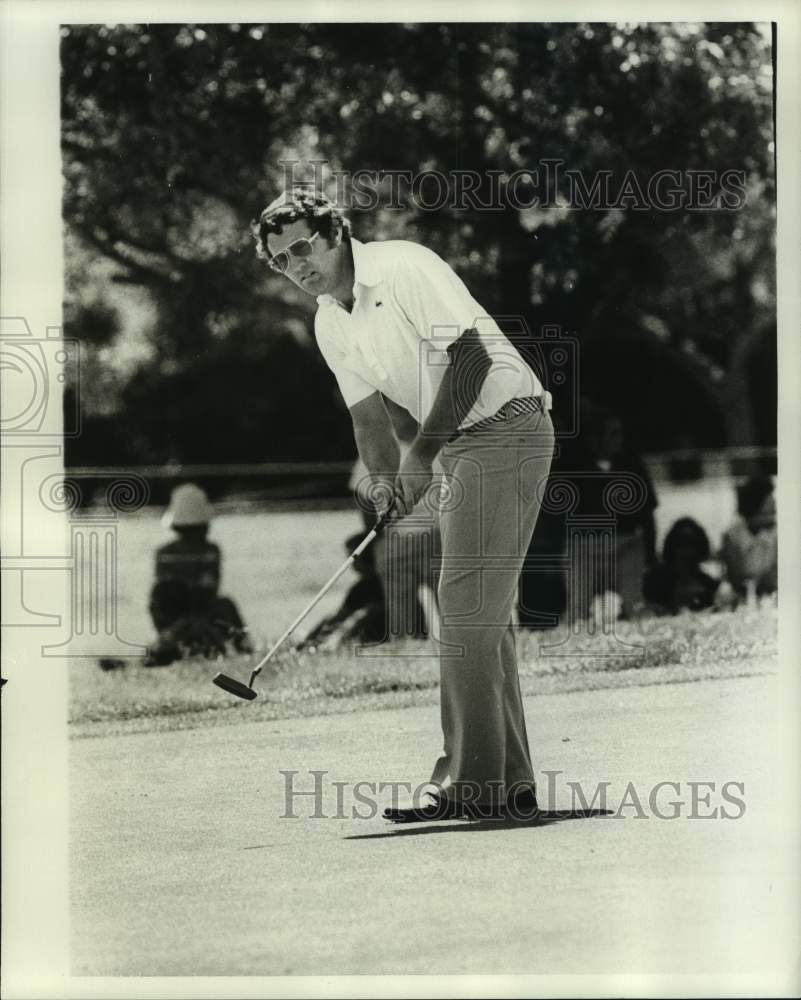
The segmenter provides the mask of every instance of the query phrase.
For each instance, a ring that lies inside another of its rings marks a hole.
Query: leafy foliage
[[[758,392],[774,384],[772,86],[769,40],[753,24],[465,24],[86,25],[62,28],[64,215],[83,252],[69,257],[75,269],[85,253],[114,263],[113,277],[98,279],[90,297],[99,302],[115,285],[145,287],[157,311],[156,324],[129,324],[124,336],[146,338],[152,350],[117,395],[118,419],[136,431],[128,439],[131,460],[201,460],[342,457],[351,453],[347,417],[309,336],[312,303],[256,262],[247,223],[282,185],[282,159],[325,160],[333,171],[476,171],[507,189],[515,170],[540,169],[548,158],[590,180],[608,170],[613,195],[633,176],[620,207],[606,210],[441,208],[427,212],[401,187],[404,210],[352,211],[354,229],[363,238],[406,237],[427,243],[452,262],[485,307],[497,313],[522,315],[533,330],[546,321],[576,332],[581,341],[584,388],[590,395],[612,395],[648,447],[673,445],[662,412],[649,412],[649,398],[669,399],[677,384],[686,387],[681,443],[770,443],[771,425],[726,424],[732,392],[739,399],[748,373],[758,372]],[[737,210],[638,209],[636,187],[666,169],[680,171],[686,187],[694,171],[742,171],[746,179],[746,203]],[[73,309],[72,332],[94,350],[99,328]],[[314,435],[321,420],[334,436]],[[90,432],[75,447],[92,450]]]

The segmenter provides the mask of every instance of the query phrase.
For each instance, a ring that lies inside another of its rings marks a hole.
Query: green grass
[[[270,511],[223,513],[213,521],[210,537],[222,547],[222,590],[236,601],[257,642],[265,644],[276,638],[341,564],[345,556],[344,539],[360,530],[361,520],[356,510],[316,512]],[[129,642],[146,643],[151,640],[153,629],[147,609],[149,591],[153,578],[155,549],[172,536],[160,525],[159,512],[148,510],[132,515],[120,515],[117,532],[119,572],[116,599],[120,636]],[[310,620],[310,624],[334,610],[340,603],[349,581],[344,580],[323,601]]]
[[[222,590],[236,600],[257,642],[265,645],[276,638],[340,565],[345,555],[344,540],[361,529],[361,519],[355,508],[348,510],[299,511],[258,510],[221,513],[212,524],[211,537],[220,544],[223,554]],[[149,509],[133,514],[120,514],[117,531],[119,576],[115,600],[122,639],[138,644],[150,641],[152,629],[147,610],[148,593],[152,582],[154,550],[171,536],[160,525],[160,511]],[[722,479],[681,486],[658,483],[657,527],[660,540],[676,518],[691,512],[708,531],[713,547],[718,545],[723,528],[734,512],[734,491],[732,482]],[[348,584],[347,577],[327,596],[309,621],[309,626],[337,607]]]
[[[224,662],[194,661],[149,670],[132,661],[125,669],[104,674],[93,661],[72,660],[70,685],[72,730],[75,735],[101,735],[105,732],[173,728],[430,703],[437,700],[438,664],[434,649],[423,642],[379,647],[377,655],[357,655],[351,650],[310,654],[284,649],[264,670],[258,682],[259,699],[246,704],[210,684],[218,669],[246,680],[256,658],[234,657]],[[566,637],[564,629],[549,633],[520,632],[518,644],[522,688],[528,694],[636,684],[650,684],[761,672],[775,668],[777,616],[775,604],[730,613],[685,615],[674,618],[649,618],[619,625],[616,634],[621,643],[636,644],[633,655],[621,655],[622,644],[605,651],[600,638],[582,634],[568,648],[543,649]],[[343,561],[345,537],[359,530],[361,522],[356,510],[332,511],[262,511],[226,513],[215,519],[211,534],[223,550],[223,590],[238,602],[259,650],[266,649]],[[155,510],[120,517],[118,528],[119,579],[115,597],[121,638],[136,643],[149,643],[153,633],[146,609],[155,549],[167,536]],[[729,483],[691,491],[660,486],[660,530],[685,511],[695,511],[713,535],[728,518],[725,502],[732,490]],[[338,606],[353,577],[344,577],[309,618],[309,627]]]
[[[90,661],[74,661],[71,676],[71,720],[75,736],[218,724],[433,703],[437,700],[438,665],[434,647],[424,642],[379,646],[368,655],[358,655],[352,650],[312,653],[286,649],[267,665],[257,682],[258,700],[247,703],[225,693],[210,683],[218,669],[246,680],[254,659],[246,657],[229,658],[226,662],[185,661],[166,668],[145,668],[133,662],[126,669],[105,673]],[[735,612],[687,614],[665,618],[647,617],[635,622],[618,623],[615,644],[605,649],[603,637],[575,635],[569,645],[547,650],[569,635],[563,628],[546,633],[520,632],[517,641],[523,694],[546,694],[561,691],[680,682],[773,672],[777,653],[777,610],[774,602],[763,602],[760,607],[739,609]]]

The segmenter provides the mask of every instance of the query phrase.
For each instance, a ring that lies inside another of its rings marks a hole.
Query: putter
[[[394,503],[378,520],[369,533],[307,606],[291,624],[252,671],[247,685],[242,682],[223,673],[217,673],[213,679],[213,683],[222,689],[245,700],[253,700],[258,696],[253,687],[254,681],[263,668],[285,641],[328,592],[359,555],[369,546],[384,528],[394,507]]]

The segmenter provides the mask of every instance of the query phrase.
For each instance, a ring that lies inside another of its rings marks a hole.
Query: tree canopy
[[[265,269],[254,256],[248,223],[281,188],[285,160],[326,161],[326,172],[439,172],[451,179],[468,170],[483,178],[477,204],[422,206],[423,192],[400,187],[398,207],[389,207],[385,178],[378,207],[371,207],[369,173],[351,189],[353,230],[363,239],[399,237],[424,241],[453,264],[488,311],[522,316],[533,331],[544,323],[558,325],[579,338],[583,393],[618,408],[647,448],[774,442],[775,423],[748,409],[754,390],[775,394],[772,81],[770,36],[754,24],[395,24],[70,25],[62,29],[62,136],[67,266],[66,334],[82,340],[94,376],[80,387],[87,431],[71,445],[74,461],[103,461],[112,445],[120,461],[236,461],[347,457],[353,450],[347,415],[310,335],[314,303]],[[700,207],[656,207],[646,191],[650,179],[664,170]],[[514,207],[509,187],[520,170],[538,170],[549,205]],[[569,194],[590,198],[597,179],[609,185],[613,204],[577,208]],[[492,183],[504,197],[499,211],[481,209]],[[111,362],[131,340],[139,344],[124,370]],[[559,191],[547,188],[547,162],[560,164]],[[683,401],[669,422],[662,408]]]

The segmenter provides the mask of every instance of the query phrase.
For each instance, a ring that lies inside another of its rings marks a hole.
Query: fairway
[[[72,741],[71,756],[72,974],[156,976],[403,973],[747,973],[774,968],[782,949],[784,829],[776,822],[782,805],[771,783],[775,762],[768,732],[776,711],[774,678],[762,677],[555,695],[526,700],[529,729],[544,815],[538,825],[448,823],[394,827],[377,818],[351,818],[353,782],[423,781],[439,744],[438,711],[433,707],[237,725]],[[690,782],[714,782],[709,803],[697,805],[699,815],[726,804],[719,793],[724,782],[742,782],[745,811],[739,819],[693,818]],[[313,818],[314,798],[294,799],[295,818],[281,818],[286,811],[284,771],[298,771],[296,789],[312,789],[311,770],[324,771],[323,818]],[[608,808],[621,816],[573,816],[569,781],[578,782],[590,797],[598,782],[608,782]],[[678,784],[661,792],[657,805],[669,815],[672,801],[684,802],[678,819],[658,819],[648,804],[649,792],[662,780]],[[619,808],[629,781],[634,785],[647,815]],[[547,771],[556,772],[554,803],[547,802]],[[340,819],[334,781],[345,782]]]

